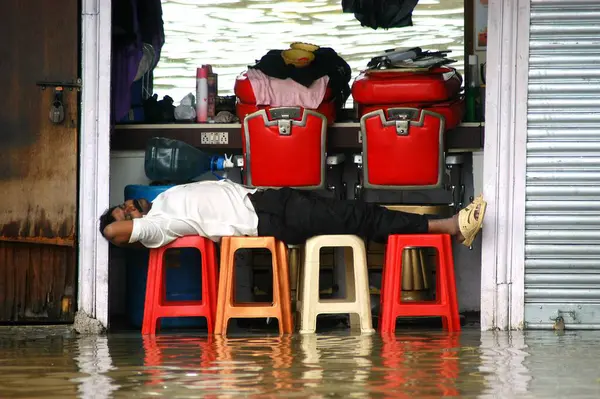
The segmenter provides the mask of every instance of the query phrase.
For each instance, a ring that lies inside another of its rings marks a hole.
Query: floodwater
[[[177,103],[190,92],[195,93],[195,81],[196,67],[206,64],[212,64],[219,75],[219,95],[232,95],[235,78],[269,50],[288,48],[290,43],[300,41],[331,47],[339,53],[349,64],[355,76],[364,68],[371,57],[387,49],[418,46],[427,49],[452,50],[450,56],[458,61],[454,66],[462,73],[464,65],[464,0],[420,0],[413,13],[413,26],[386,30],[362,27],[351,13],[342,13],[341,0],[162,0],[164,25],[166,40],[159,63],[154,71],[154,90],[159,96],[170,95]]]
[[[230,398],[244,397],[261,398],[427,398],[451,397],[474,398],[600,398],[600,371],[598,367],[600,355],[600,332],[548,331],[482,333],[469,328],[458,334],[421,331],[408,333],[404,332],[388,337],[334,333],[289,336],[213,338],[183,334],[143,338],[135,333],[86,336],[44,328],[0,329],[0,398],[7,398]]]

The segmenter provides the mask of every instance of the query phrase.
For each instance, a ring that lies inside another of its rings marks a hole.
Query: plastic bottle
[[[481,102],[480,100],[479,73],[478,59],[477,55],[469,55],[468,64],[468,75],[466,91],[466,122],[477,122],[481,121],[481,117],[480,106]]]
[[[188,182],[207,172],[218,170],[223,170],[234,166],[230,157],[224,156],[217,156],[206,153],[182,141],[159,137],[155,137],[148,140],[146,147],[144,167],[146,176],[152,181],[167,182],[178,184]]]
[[[217,81],[217,74],[213,70],[212,66],[209,64],[201,66],[207,70],[207,82],[208,92],[207,99],[208,97],[207,108],[207,116],[209,120],[213,120],[216,115],[216,103],[218,94]]]
[[[207,122],[208,118],[208,79],[208,70],[204,67],[200,67],[202,68],[197,68],[196,81],[196,122]]]

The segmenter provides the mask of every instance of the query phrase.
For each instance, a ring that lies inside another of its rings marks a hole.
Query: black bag
[[[412,26],[412,13],[419,0],[342,0],[343,13],[354,13],[356,19],[360,21],[362,26],[367,26],[373,29],[381,28],[385,29]]]
[[[156,94],[143,101],[144,115],[144,121],[147,123],[166,123],[175,122],[174,111],[175,108],[173,99],[169,95],[164,96],[162,100],[158,101],[158,95]]]

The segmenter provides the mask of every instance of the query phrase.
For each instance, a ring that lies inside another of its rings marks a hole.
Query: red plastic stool
[[[450,331],[460,331],[460,322],[459,318],[451,240],[449,235],[423,234],[425,235],[390,235],[388,239],[383,270],[381,296],[381,309],[379,327],[380,333],[395,333],[396,319],[400,317],[441,316],[444,328]],[[413,302],[401,302],[402,263],[402,253],[405,248],[418,248],[428,247],[435,248],[438,253],[436,284],[436,301]]]
[[[211,240],[198,236],[184,236],[167,245],[150,251],[148,273],[142,334],[155,334],[158,320],[165,317],[206,317],[209,335],[213,332],[214,328],[217,294],[217,265],[215,245]],[[201,252],[202,284],[202,299],[187,301],[166,301],[166,283],[164,261],[165,251],[174,248],[196,248]]]

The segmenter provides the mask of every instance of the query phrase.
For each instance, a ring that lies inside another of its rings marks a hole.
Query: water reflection
[[[468,329],[459,334],[424,332],[403,333],[393,336],[333,334],[312,334],[299,336],[230,338],[187,335],[161,335],[154,337],[141,337],[136,334],[122,334],[105,337],[42,334],[40,329],[23,333],[0,329],[0,398],[97,398],[162,397],[176,398],[277,397],[430,398],[445,397],[483,398],[492,397],[600,397],[600,372],[597,368],[599,332],[567,332],[561,335],[549,332],[482,333]]]
[[[305,368],[300,377],[304,381],[304,385],[316,393],[326,394],[335,393],[343,397],[369,397],[369,391],[368,382],[371,377],[374,356],[373,351],[373,341],[371,335],[343,336],[336,336],[308,334],[301,336],[301,352],[302,356],[300,360]]]
[[[215,65],[219,76],[219,90],[221,95],[232,95],[235,77],[269,50],[275,48],[287,48],[290,43],[300,40],[334,48],[351,66],[355,77],[374,54],[390,48],[419,46],[428,49],[452,49],[452,57],[459,61],[454,65],[462,72],[464,65],[464,0],[421,0],[413,13],[414,26],[388,30],[363,28],[353,15],[342,13],[340,0],[281,1],[261,0],[162,0],[166,43],[163,48],[160,61],[154,72],[154,89],[160,96],[168,94],[177,102],[189,92],[195,92],[195,71],[197,66],[208,63]]]
[[[119,389],[119,385],[106,373],[115,369],[109,351],[108,341],[107,337],[99,336],[91,336],[82,338],[77,341],[77,354],[75,357],[75,361],[80,371],[84,376],[72,379],[76,383],[81,397],[88,398],[104,399],[113,397],[112,393]]]
[[[180,372],[181,370],[186,377],[198,377],[197,371],[201,370],[203,375],[218,373],[211,366],[215,360],[216,356],[212,346],[213,337],[203,338],[159,336],[143,336],[144,358],[144,364],[148,377],[147,385],[152,386],[161,386],[165,381],[173,378],[173,371]],[[210,385],[211,378],[208,378],[206,382]],[[199,382],[203,382],[201,378]]]
[[[479,367],[479,371],[484,375],[488,390],[501,397],[523,397],[528,391],[528,387],[531,377],[524,363],[527,356],[524,334],[506,334],[500,335],[487,332],[481,334],[481,343],[480,347],[482,363]]]
[[[157,337],[144,337],[144,365],[150,378],[147,382],[148,387],[157,386],[162,390],[172,388],[173,384],[179,385],[183,384],[187,389],[200,390],[205,394],[234,395],[251,395],[291,388],[292,375],[288,370],[293,364],[291,336],[264,338],[228,338],[216,336],[198,338],[194,337],[159,336]]]
[[[217,363],[221,368],[221,374],[230,375],[230,383],[229,387],[235,394],[273,394],[287,390],[292,389],[292,373],[288,370],[293,366],[292,346],[292,336],[283,336],[281,337],[257,338],[230,338],[218,337],[215,341],[215,346],[217,353]],[[248,378],[242,381],[239,376],[243,371]]]
[[[456,355],[456,351],[460,344],[459,334],[447,334],[436,336],[382,336],[383,342],[381,350],[381,359],[383,370],[382,381],[377,383],[376,391],[384,394],[384,397],[397,398],[430,397],[446,397],[459,395],[456,383],[459,373],[459,359]]]

